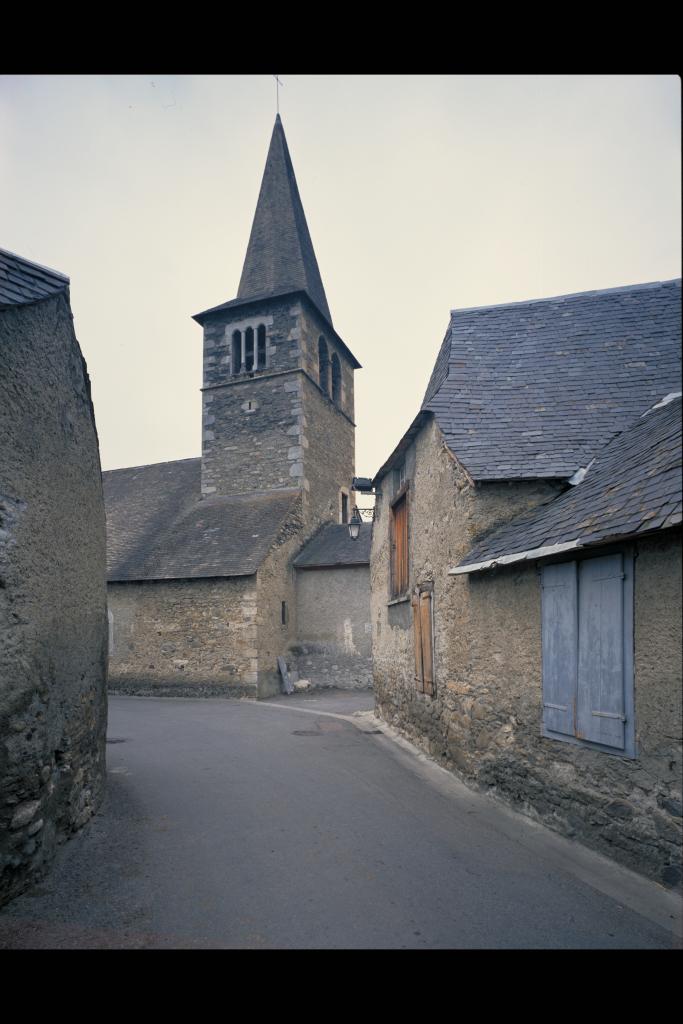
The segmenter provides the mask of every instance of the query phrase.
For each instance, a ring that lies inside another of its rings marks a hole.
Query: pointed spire
[[[331,316],[299,193],[280,115],[277,113],[237,296],[241,300],[289,291],[304,290],[331,324]]]

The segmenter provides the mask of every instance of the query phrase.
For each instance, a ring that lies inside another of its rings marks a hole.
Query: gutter
[[[543,546],[528,550],[494,557],[485,561],[458,566],[448,571],[448,575],[457,575],[477,572],[503,565],[524,561],[534,560],[540,558],[550,556],[581,547],[580,538],[574,540],[552,545]]]

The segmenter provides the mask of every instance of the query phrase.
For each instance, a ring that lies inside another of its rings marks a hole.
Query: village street
[[[265,702],[114,697],[109,698],[108,790],[101,812],[61,850],[48,878],[0,911],[0,948],[671,948],[681,944],[674,931],[677,897],[501,807],[496,801],[472,792],[406,744],[378,728],[370,694],[312,692]]]

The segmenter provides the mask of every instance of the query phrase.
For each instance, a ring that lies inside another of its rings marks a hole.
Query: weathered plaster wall
[[[350,689],[366,689],[372,687],[372,648],[368,565],[298,570],[296,579],[298,635],[292,654],[300,678],[309,679],[314,686]]]
[[[105,524],[98,447],[87,371],[74,333],[68,298],[64,294],[0,312],[0,635],[0,903],[18,893],[47,869],[58,843],[87,821],[102,799],[105,772],[106,678]]]
[[[107,587],[112,635],[109,677],[112,690],[139,694],[256,696],[258,659],[256,609],[256,577],[245,577],[111,583]]]
[[[680,535],[639,541],[635,572],[635,687],[638,758],[633,760],[541,737],[542,678],[541,671],[540,583],[534,564],[482,574],[448,577],[448,570],[465,554],[475,537],[526,505],[547,498],[553,486],[491,484],[474,489],[440,445],[438,430],[432,424],[417,434],[410,493],[410,584],[434,580],[435,658],[436,691],[433,699],[414,689],[412,624],[409,604],[388,606],[389,575],[387,494],[383,491],[373,533],[372,601],[375,690],[379,714],[468,781],[487,788],[544,823],[672,886],[680,881],[681,677],[681,604]]]

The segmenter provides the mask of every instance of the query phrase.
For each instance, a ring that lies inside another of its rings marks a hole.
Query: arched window
[[[333,353],[331,361],[332,393],[332,398],[336,405],[341,405],[341,400],[342,383],[341,374],[341,368],[340,361],[336,353]]]
[[[232,362],[231,366],[233,375],[241,372],[242,354],[242,339],[240,330],[234,330],[232,337]]]
[[[252,327],[248,327],[245,332],[245,372],[252,372],[254,368],[254,331]]]
[[[258,369],[264,369],[266,366],[266,330],[265,325],[262,324],[258,326],[257,333],[257,363],[256,365]]]
[[[321,388],[326,395],[329,395],[329,355],[327,346],[324,337],[320,336],[318,343],[319,373],[319,379]]]

